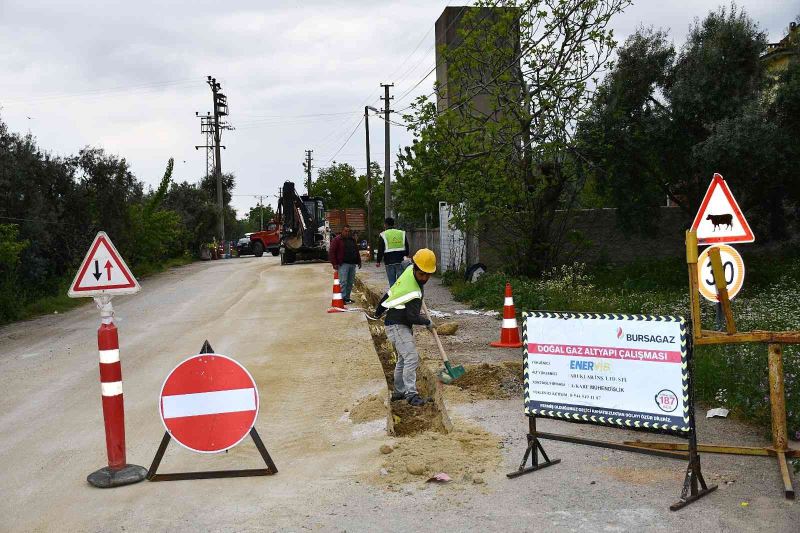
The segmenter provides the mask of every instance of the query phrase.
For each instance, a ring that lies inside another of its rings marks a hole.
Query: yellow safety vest
[[[390,252],[405,251],[405,231],[392,228],[386,230],[380,234],[384,242],[385,246],[384,253]]]
[[[404,309],[406,303],[417,298],[422,298],[422,291],[414,275],[414,266],[410,264],[398,278],[393,286],[389,289],[387,298],[382,305],[388,309]]]

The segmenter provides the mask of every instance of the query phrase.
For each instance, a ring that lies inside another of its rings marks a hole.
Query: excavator
[[[286,181],[282,187],[278,207],[277,220],[281,220],[280,243],[280,256],[282,265],[291,264],[298,260],[327,260],[330,233],[325,216],[325,210],[322,198],[305,195],[297,195],[294,182]]]

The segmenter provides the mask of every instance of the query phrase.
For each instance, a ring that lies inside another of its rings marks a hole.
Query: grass
[[[456,275],[444,277],[455,298],[480,308],[502,310],[505,281],[512,282],[516,311],[538,310],[676,315],[689,317],[686,264],[680,260],[644,262],[622,266],[597,266],[589,268],[582,264],[566,265],[549,272],[540,279],[510,278],[500,273],[486,274],[472,285]],[[698,346],[695,351],[695,396],[707,405],[728,407],[736,417],[759,424],[767,430],[770,424],[767,349],[765,345]],[[744,287],[732,304],[738,330],[800,330],[800,255],[797,250],[790,250],[779,255],[745,256],[747,274]],[[800,439],[800,346],[785,346],[784,351],[784,369],[788,431],[793,440]],[[702,323],[707,330],[715,327],[715,306],[701,299]]]
[[[71,298],[67,296],[68,287],[72,280],[71,278],[62,280],[54,294],[37,297],[21,305],[16,301],[16,311],[11,315],[2,315],[6,320],[0,320],[0,325],[20,320],[26,320],[42,315],[63,313],[93,301],[88,298]],[[146,264],[138,265],[134,271],[137,278],[142,279],[169,269],[189,264],[195,260],[191,255],[186,255],[170,259],[160,264]],[[15,292],[9,291],[8,298],[17,298],[18,296]],[[4,300],[1,296],[0,303]]]

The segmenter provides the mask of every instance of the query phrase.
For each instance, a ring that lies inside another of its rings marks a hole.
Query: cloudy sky
[[[175,157],[175,179],[195,181],[205,174],[205,152],[193,146],[205,144],[195,113],[211,110],[210,88],[204,83],[207,75],[216,76],[228,98],[231,124],[237,129],[223,133],[223,169],[237,175],[234,205],[240,214],[256,203],[255,194],[274,195],[284,179],[303,180],[304,149],[314,149],[314,166],[325,167],[333,160],[365,168],[363,124],[359,123],[365,104],[380,108],[381,82],[395,82],[393,109],[404,109],[417,95],[431,93],[435,74],[421,81],[434,66],[434,23],[446,5],[464,5],[441,0],[372,2],[367,0],[241,1],[121,2],[0,0],[0,118],[14,131],[35,134],[41,147],[61,155],[73,154],[86,145],[99,146],[126,158],[139,178],[148,184],[158,183],[168,157]],[[640,25],[668,28],[676,44],[682,43],[691,22],[724,2],[717,0],[639,0],[612,23],[620,42]],[[738,1],[775,42],[800,11],[797,0],[742,0]],[[383,164],[383,122],[376,118],[370,120],[373,159]],[[409,135],[400,127],[391,128],[392,152],[411,141]]]

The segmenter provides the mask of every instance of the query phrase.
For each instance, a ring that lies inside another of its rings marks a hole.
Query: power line
[[[347,144],[353,136],[364,119],[362,115],[362,117],[351,132],[345,141],[335,153],[330,158],[326,163],[327,164],[331,162]]]
[[[2,101],[3,105],[16,105],[26,103],[34,103],[74,98],[89,97],[101,97],[116,94],[122,92],[133,92],[147,90],[153,90],[171,87],[186,86],[200,86],[202,83],[193,78],[189,79],[176,80],[134,85],[130,85],[99,89],[95,89],[70,93],[55,94],[17,98],[12,98]]]

